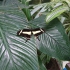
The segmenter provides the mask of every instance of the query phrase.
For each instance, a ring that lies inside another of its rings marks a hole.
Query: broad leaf
[[[38,18],[33,20],[34,21],[30,21],[34,24],[32,25],[36,25],[33,27],[37,27],[35,26],[42,28],[44,28],[45,32],[39,36],[40,41],[39,41],[36,39],[37,48],[43,52],[44,53],[48,54],[50,56],[63,60],[70,60],[70,43],[66,34],[65,35],[65,31],[61,23],[58,19],[55,19],[49,23],[49,25],[46,24],[45,20],[45,16],[42,16]]]
[[[7,11],[4,9],[0,11],[0,70],[38,70],[38,62],[36,48],[35,43],[34,45],[33,39],[31,42],[31,40],[25,43],[26,39],[27,38],[22,37],[18,37],[17,35],[17,31],[24,28],[28,28],[30,27],[28,22],[24,14],[22,14],[24,13],[16,9],[14,10],[7,10]]]
[[[64,29],[62,25],[58,19],[55,19],[49,23],[51,24],[47,26],[45,32],[46,33],[44,33],[40,36],[39,37],[41,41],[39,41],[37,40],[36,42],[39,49],[40,50],[45,53],[53,57],[63,60],[70,60],[70,43],[67,36],[64,31]]]
[[[31,15],[32,15],[42,8],[42,6],[38,6],[31,11]]]
[[[32,22],[32,28],[45,28],[43,27],[47,26],[45,19],[45,16],[41,15],[43,16],[40,16],[40,17],[30,21],[31,24]]]
[[[64,6],[61,6],[59,7],[50,13],[46,16],[46,22],[48,23],[52,20],[60,15],[67,10],[68,10],[68,7]]]

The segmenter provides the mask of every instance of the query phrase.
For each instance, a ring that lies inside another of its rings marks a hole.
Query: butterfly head
[[[22,30],[19,30],[17,33],[18,37],[19,36],[22,34]]]

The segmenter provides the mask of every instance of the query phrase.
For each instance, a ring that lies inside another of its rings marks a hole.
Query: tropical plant
[[[34,9],[30,9],[31,6],[29,6],[29,0],[9,0],[11,1],[7,0],[4,0],[1,6],[0,7],[0,70],[46,70],[45,64],[47,60],[48,56],[61,60],[70,60],[70,43],[68,39],[68,36],[66,34],[62,24],[58,18],[55,17],[57,17],[63,13],[64,12],[68,10],[69,10],[69,5],[65,5],[65,6],[60,5],[60,6],[54,9],[53,7],[50,6],[51,3],[46,3],[35,6],[34,7],[32,6]],[[40,41],[34,38],[34,36],[31,37],[29,41],[25,43],[26,39],[26,38],[18,36],[17,35],[17,31],[21,30],[22,29],[29,29],[31,28],[42,28],[46,31],[43,34],[39,35],[39,37]],[[53,8],[54,10],[52,11]],[[45,14],[47,15],[42,15]],[[48,9],[47,7],[48,5]],[[50,14],[49,12],[50,10]],[[46,55],[48,55],[47,57]],[[44,60],[45,58],[45,62]]]

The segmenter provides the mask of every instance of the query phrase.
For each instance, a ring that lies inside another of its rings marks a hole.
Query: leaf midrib
[[[4,45],[8,52],[10,58],[13,62],[12,54],[11,56],[11,50],[9,49],[10,45],[9,47],[8,42],[5,36],[5,32],[4,34],[3,31],[1,27],[0,26],[0,31],[2,39],[2,41],[4,44]]]
[[[50,37],[52,38],[50,39],[53,39],[60,47],[64,47],[61,45],[60,44],[60,43],[51,36],[47,33],[46,34]]]

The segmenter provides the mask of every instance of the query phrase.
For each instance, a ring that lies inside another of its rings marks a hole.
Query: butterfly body
[[[34,29],[27,29],[19,30],[17,33],[18,36],[26,37],[27,40],[31,40],[30,39],[33,34],[39,41],[38,36],[43,33],[44,33],[44,30],[41,28],[38,28]]]

